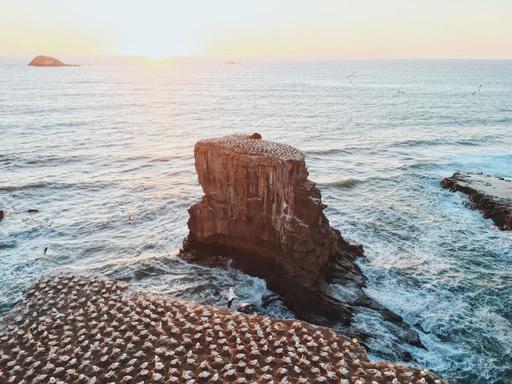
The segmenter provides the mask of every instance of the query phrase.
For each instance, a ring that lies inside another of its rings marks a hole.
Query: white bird
[[[182,378],[186,380],[189,380],[193,378],[192,373],[192,371],[188,370],[186,371],[184,371],[182,375]]]
[[[198,375],[199,378],[202,379],[207,379],[210,375],[211,374],[207,371],[201,371]]]

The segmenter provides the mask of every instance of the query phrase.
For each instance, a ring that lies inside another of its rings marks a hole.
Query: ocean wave
[[[90,189],[95,190],[113,185],[113,182],[109,181],[93,181],[70,183],[55,182],[43,181],[38,181],[40,182],[35,182],[15,185],[13,184],[0,185],[0,191],[7,192],[11,192],[27,190],[36,189],[58,189],[56,190],[73,189],[85,190]]]
[[[41,167],[69,165],[68,164],[78,163],[84,160],[83,156],[71,155],[64,156],[56,155],[47,155],[47,156],[34,152],[29,152],[21,155],[0,155],[0,164],[3,164],[7,166],[13,166],[17,168]]]
[[[0,185],[0,191],[8,192],[25,190],[30,189],[34,189],[45,188],[49,186],[49,183],[42,181],[38,182],[36,182],[18,185]]]
[[[150,160],[150,162],[168,162],[172,159],[169,157],[158,157],[160,158],[155,158]]]
[[[328,149],[308,150],[304,151],[305,154],[308,155],[312,156],[317,155],[340,154],[350,154],[350,151],[346,149],[334,148],[330,148],[332,149]]]
[[[403,141],[392,144],[392,146],[403,147],[433,146],[444,145],[450,145],[477,146],[482,144],[484,138],[472,139],[465,139],[451,140],[448,138],[437,138],[435,139],[415,139]]]
[[[335,181],[329,182],[319,183],[320,186],[328,186],[340,188],[351,188],[363,182],[362,180],[355,178],[350,177],[346,177]]]
[[[512,123],[512,118],[503,118],[499,119],[497,119],[493,122],[498,123]]]

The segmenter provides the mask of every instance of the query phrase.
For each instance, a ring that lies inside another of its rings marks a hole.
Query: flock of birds
[[[67,383],[241,383],[320,383],[365,384],[388,383],[437,384],[443,381],[429,372],[393,364],[369,361],[364,350],[355,339],[350,340],[328,329],[293,320],[276,320],[263,316],[241,314],[227,309],[201,305],[130,290],[128,284],[94,276],[79,276],[60,274],[41,279],[30,288],[23,298],[4,320],[5,325],[0,334],[0,383]]]
[[[256,133],[249,136],[240,134],[230,135],[218,138],[207,139],[199,141],[198,144],[202,143],[219,144],[226,146],[231,150],[236,150],[241,151],[244,153],[256,154],[263,153],[272,155],[284,160],[295,160],[300,161],[304,160],[304,154],[299,150],[289,145],[261,139],[261,135]]]

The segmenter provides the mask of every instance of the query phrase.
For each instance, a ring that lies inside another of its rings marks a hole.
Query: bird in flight
[[[480,92],[480,91],[483,86],[483,84],[480,84],[476,90],[472,92],[472,95],[475,95]]]

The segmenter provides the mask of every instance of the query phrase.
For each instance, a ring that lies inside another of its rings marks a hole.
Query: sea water
[[[497,176],[512,177],[512,61],[454,61],[236,62],[180,60],[159,63],[92,60],[82,67],[28,68],[23,60],[0,59],[0,207],[8,214],[0,224],[0,315],[5,314],[20,298],[23,290],[37,277],[58,270],[100,274],[129,281],[139,289],[203,303],[226,305],[225,292],[233,285],[241,301],[259,303],[268,292],[264,281],[230,268],[219,270],[190,264],[175,256],[187,231],[188,208],[202,196],[194,170],[193,147],[198,139],[240,132],[259,132],[267,139],[294,145],[305,152],[311,179],[319,184],[331,225],[364,246],[366,258],[358,261],[368,279],[367,294],[402,317],[418,332],[426,349],[400,345],[411,355],[408,364],[427,367],[458,383],[512,383],[512,233],[498,230],[489,219],[466,207],[467,198],[440,188],[440,180],[456,171],[481,171]],[[364,334],[372,359],[403,360],[391,325],[370,311],[359,309],[348,332]],[[285,318],[294,317],[279,300],[265,310],[270,316]],[[344,287],[333,285],[333,292],[342,296]]]

